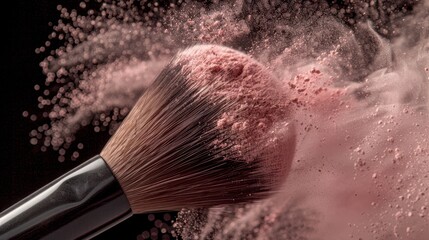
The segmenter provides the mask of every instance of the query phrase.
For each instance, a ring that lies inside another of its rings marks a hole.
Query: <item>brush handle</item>
[[[0,239],[51,239],[55,240],[62,239],[89,239],[126,219],[132,215],[129,203],[120,186],[107,164],[100,156],[96,156],[76,167],[68,172],[9,208],[0,214]]]

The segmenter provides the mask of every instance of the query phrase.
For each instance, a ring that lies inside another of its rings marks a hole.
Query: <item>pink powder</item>
[[[184,64],[183,70],[189,73],[189,79],[201,87],[209,87],[213,89],[212,93],[214,97],[222,97],[233,104],[223,113],[221,118],[216,121],[218,129],[229,133],[233,138],[233,149],[247,161],[252,161],[256,158],[263,158],[266,165],[271,166],[269,171],[278,172],[288,171],[295,147],[293,127],[289,123],[291,113],[288,106],[289,99],[281,84],[263,65],[244,53],[220,45],[198,45],[180,52],[174,63]]]

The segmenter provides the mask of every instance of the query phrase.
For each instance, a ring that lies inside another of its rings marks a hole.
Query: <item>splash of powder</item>
[[[162,65],[157,59],[167,59],[183,48],[198,43],[212,43],[225,45],[243,51],[264,64],[276,79],[290,102],[286,104],[297,127],[298,141],[290,176],[284,184],[283,191],[261,203],[196,210],[182,210],[176,224],[178,234],[185,239],[421,239],[427,236],[429,192],[427,159],[429,150],[428,115],[428,17],[429,1],[348,1],[341,3],[334,1],[217,1],[213,4],[172,2],[165,4],[158,3],[118,1],[114,3],[105,3],[98,9],[88,9],[87,1],[80,4],[85,14],[59,7],[63,20],[56,25],[50,39],[64,40],[65,46],[48,52],[50,42],[36,51],[52,54],[41,64],[48,80],[35,88],[42,93],[38,103],[46,113],[39,116],[25,112],[30,119],[48,118],[48,123],[31,132],[32,143],[43,142],[44,147],[55,145],[61,155],[73,141],[74,133],[87,123],[92,123],[96,128],[116,119],[118,124],[135,102],[134,97],[141,93]],[[274,133],[286,130],[280,126]],[[132,92],[130,98],[123,92]],[[230,121],[225,127],[233,128]],[[225,68],[233,74],[234,69]]]
[[[404,26],[400,31],[418,33],[411,46],[403,45],[404,38],[399,38],[391,46],[380,39],[377,46],[382,49],[376,51],[372,56],[376,71],[369,75],[366,69],[350,78],[363,83],[351,83],[347,78],[353,71],[359,58],[348,57],[348,53],[360,49],[353,37],[346,37],[331,48],[314,48],[301,41],[273,57],[264,58],[267,65],[272,67],[285,82],[285,86],[289,86],[296,103],[295,118],[297,122],[299,138],[297,151],[291,173],[284,186],[283,192],[261,203],[210,209],[206,211],[185,210],[180,213],[176,226],[184,239],[372,239],[424,239],[427,234],[427,212],[429,183],[427,179],[428,119],[428,74],[423,72],[428,63],[427,40],[427,25],[417,25],[424,30],[413,28],[411,23],[409,27]],[[419,56],[415,59],[392,60],[392,50],[394,55]],[[290,213],[296,207],[293,203],[305,210],[288,220]],[[428,17],[426,12],[416,12],[414,23]],[[310,50],[322,51],[319,58],[313,59],[307,55]],[[265,46],[261,51],[263,57],[274,53]],[[371,39],[379,39],[377,32],[365,31]],[[296,221],[302,223],[301,227],[291,227]],[[340,33],[349,34],[340,26]],[[338,69],[338,63],[347,67]],[[190,224],[183,224],[190,219]],[[320,29],[314,24],[314,29]],[[304,58],[297,59],[297,55]]]
[[[37,114],[23,113],[34,121],[38,120],[44,123],[33,131],[31,143],[41,145],[42,152],[50,148],[59,152],[59,160],[64,161],[67,149],[72,148],[77,132],[91,124],[95,132],[108,130],[111,135],[135,103],[138,98],[167,62],[180,48],[199,41],[218,43],[230,42],[237,36],[242,35],[247,31],[238,25],[230,29],[235,34],[224,34],[219,38],[218,26],[232,26],[229,21],[233,16],[233,11],[220,11],[209,14],[201,10],[204,5],[196,4],[173,3],[164,5],[148,3],[144,1],[140,4],[136,2],[121,1],[117,3],[102,3],[97,10],[89,8],[93,3],[81,2],[79,9],[70,10],[60,5],[58,7],[62,18],[58,22],[45,45],[37,49],[37,53],[48,52],[49,47],[64,41],[64,45],[50,51],[50,55],[40,64],[47,79],[42,86],[38,84],[34,88],[43,93],[38,99],[38,107],[44,111]],[[204,33],[215,38],[202,37],[195,35]],[[181,4],[183,11],[175,11]],[[78,15],[79,11],[87,14]]]

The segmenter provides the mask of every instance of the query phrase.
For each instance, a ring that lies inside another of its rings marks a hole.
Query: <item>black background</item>
[[[37,98],[40,94],[33,89],[35,84],[43,85],[45,78],[39,65],[44,56],[35,53],[35,49],[43,45],[52,29],[47,23],[59,20],[59,12],[55,9],[59,3],[76,7],[78,1],[61,1],[45,0],[29,1],[19,0],[8,2],[14,6],[3,9],[9,12],[3,14],[2,40],[6,42],[2,44],[2,61],[1,66],[2,80],[2,128],[3,140],[1,144],[0,177],[0,212],[34,191],[96,154],[101,150],[108,138],[106,133],[95,134],[84,130],[78,133],[77,139],[85,138],[85,147],[77,161],[67,160],[61,164],[57,159],[58,154],[54,152],[40,152],[40,146],[34,146],[30,144],[29,132],[39,126],[39,122],[33,122],[22,116],[23,111],[28,111],[33,114],[42,111],[37,108]],[[100,235],[95,239],[136,239],[138,235],[153,228],[154,222],[148,220],[148,215],[143,214],[134,216]],[[155,214],[156,218],[162,218],[163,214]]]

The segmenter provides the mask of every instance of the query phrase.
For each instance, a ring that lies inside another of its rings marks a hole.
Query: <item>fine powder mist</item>
[[[247,58],[251,58],[265,67],[274,80],[278,94],[267,108],[275,106],[285,116],[272,125],[272,138],[291,133],[290,128],[294,127],[294,148],[289,141],[284,141],[284,146],[262,146],[272,150],[277,159],[284,159],[276,153],[291,154],[293,164],[276,163],[289,172],[279,191],[263,201],[204,209],[182,209],[171,226],[162,225],[161,234],[168,233],[183,239],[372,239],[403,239],[424,240],[429,234],[429,101],[429,1],[314,1],[169,1],[96,1],[84,0],[72,10],[59,5],[60,20],[54,24],[46,42],[35,52],[47,56],[40,64],[47,80],[34,86],[35,90],[40,93],[37,103],[41,111],[37,113],[24,111],[23,116],[42,124],[30,132],[30,143],[37,146],[43,151],[53,150],[58,152],[58,161],[79,160],[79,152],[84,146],[77,133],[88,129],[113,134],[140,96],[175,54],[181,52],[187,62],[195,63],[195,69],[205,67],[204,55],[185,50],[196,45],[217,44],[239,51]],[[224,120],[239,131],[247,126],[245,121],[236,121],[226,115]],[[161,235],[144,232],[137,239],[155,239]],[[249,144],[246,138],[238,146]],[[210,64],[224,64],[210,59]],[[292,154],[284,149],[296,149]]]

